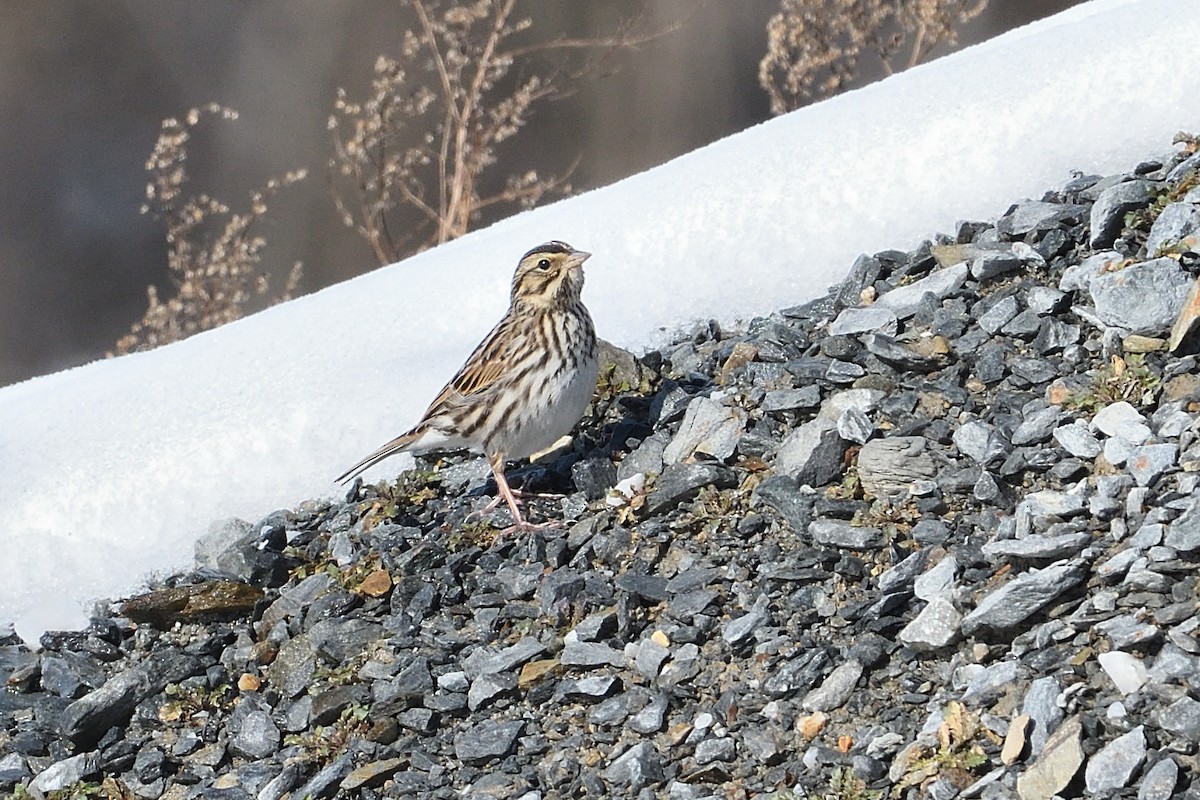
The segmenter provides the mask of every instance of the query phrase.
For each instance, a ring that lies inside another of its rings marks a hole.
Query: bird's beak
[[[575,250],[570,254],[566,262],[567,269],[574,269],[580,267],[592,254],[587,252]]]

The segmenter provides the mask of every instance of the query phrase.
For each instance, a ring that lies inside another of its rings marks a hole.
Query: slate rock
[[[971,612],[964,617],[962,625],[963,633],[969,636],[989,632],[1001,632],[1015,627],[1043,608],[1063,593],[1082,583],[1088,575],[1088,571],[1082,564],[1075,562],[1066,562],[1022,573],[998,589],[985,596]]]
[[[928,602],[919,614],[899,632],[898,637],[901,642],[919,652],[935,652],[951,645],[960,638],[962,615],[948,598],[937,597]]]
[[[1179,268],[1178,263],[1169,258],[1159,258],[1150,261],[1132,264],[1115,271],[1103,272],[1092,279],[1088,287],[1098,318],[1106,325],[1145,335],[1164,335],[1169,332],[1185,302],[1193,281],[1192,277]]]
[[[943,299],[960,288],[969,275],[969,266],[966,262],[933,272],[928,276],[906,285],[895,288],[885,293],[876,300],[875,306],[885,308],[894,312],[899,319],[906,319],[914,315],[920,307],[926,295],[930,294],[939,300]]]
[[[894,436],[870,440],[863,445],[858,454],[858,468],[859,478],[865,490],[872,496],[885,496],[901,494],[909,490],[914,481],[933,479],[937,474],[937,467],[929,451],[929,442],[922,436]]]
[[[1090,211],[1089,217],[1091,234],[1089,243],[1094,250],[1110,246],[1117,238],[1124,226],[1125,213],[1150,205],[1156,194],[1156,184],[1145,180],[1133,180],[1114,185],[1103,190],[1096,199]]]
[[[1116,738],[1109,742],[1089,759],[1085,772],[1085,783],[1089,792],[1095,794],[1116,789],[1120,789],[1128,785],[1134,774],[1144,761],[1146,756],[1146,745],[1143,728],[1139,725],[1131,731]]]
[[[1169,800],[1173,793],[1178,782],[1179,770],[1178,764],[1169,756],[1164,756],[1149,769],[1143,772],[1137,796],[1139,800]]]
[[[265,711],[256,709],[242,715],[235,714],[239,724],[230,723],[234,733],[229,742],[229,752],[247,759],[255,760],[265,758],[278,750],[281,738],[280,731]]]
[[[1197,250],[1200,245],[1197,234],[1200,229],[1200,207],[1190,202],[1171,202],[1163,208],[1152,225],[1146,241],[1146,252],[1152,256],[1157,256],[1169,248],[1178,252],[1190,250]]]
[[[518,738],[525,729],[525,722],[521,720],[498,721],[494,720],[485,720],[478,724],[461,731],[455,735],[453,744],[455,756],[462,761],[469,763],[484,763],[495,758],[503,758],[513,751]]]
[[[664,776],[661,758],[650,742],[643,741],[637,743],[610,761],[602,773],[605,780],[610,783],[629,787],[631,791],[636,791],[644,787],[661,781]]]
[[[690,403],[677,433],[664,450],[663,457],[665,465],[673,465],[697,455],[706,456],[718,461],[724,461],[732,455],[746,425],[746,415],[744,410],[734,405],[726,405],[712,398],[699,396]]]
[[[738,481],[736,473],[731,469],[713,464],[680,464],[669,465],[658,478],[653,491],[646,498],[645,510],[648,515],[659,515],[695,497],[704,486],[714,486],[718,489],[727,489],[735,487]]]
[[[137,704],[160,691],[169,683],[175,683],[204,671],[205,663],[199,657],[171,648],[158,651],[153,660],[127,669],[114,675],[102,686],[70,704],[58,719],[61,734],[79,746],[85,747],[93,743],[112,726],[123,725],[129,718]]]

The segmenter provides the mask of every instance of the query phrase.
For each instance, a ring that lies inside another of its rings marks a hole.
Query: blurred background
[[[155,283],[164,298],[172,293],[162,223],[138,210],[146,199],[146,164],[163,120],[212,101],[239,111],[237,121],[203,120],[188,145],[189,192],[208,192],[238,210],[246,207],[250,192],[289,170],[308,168],[308,179],[280,191],[260,232],[266,239],[262,268],[278,278],[297,261],[304,263],[299,293],[309,292],[378,267],[368,244],[340,222],[331,196],[328,165],[334,151],[328,123],[339,86],[354,100],[367,97],[377,56],[395,55],[411,17],[397,0],[254,0],[110,0],[95,2],[5,0],[0,28],[0,386],[101,358],[146,310],[146,286]],[[612,0],[603,3],[521,0],[515,13],[534,21],[527,37],[603,37],[644,10],[643,30],[667,31],[633,49],[619,49],[566,97],[536,105],[525,129],[500,147],[498,177],[536,167],[542,175],[559,174],[576,164],[569,181],[576,192],[603,186],[770,118],[769,98],[758,82],[758,65],[766,50],[766,27],[780,0]],[[994,0],[958,33],[961,47],[1076,4],[1079,0]],[[882,69],[864,58],[861,81],[879,78]]]

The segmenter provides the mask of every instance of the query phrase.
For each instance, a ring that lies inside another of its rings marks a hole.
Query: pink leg
[[[489,459],[497,485],[500,497],[506,502],[512,514],[514,521],[514,528],[523,529],[526,525],[519,511],[517,501],[504,475],[504,460],[498,457]]]

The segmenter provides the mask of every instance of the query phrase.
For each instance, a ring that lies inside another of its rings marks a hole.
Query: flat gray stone
[[[1144,761],[1146,756],[1146,747],[1143,726],[1139,726],[1111,741],[1089,759],[1085,772],[1085,781],[1088,791],[1094,794],[1122,788],[1128,785],[1134,774]]]
[[[1101,445],[1098,439],[1090,430],[1086,423],[1078,421],[1071,424],[1060,426],[1054,430],[1052,438],[1070,454],[1075,457],[1087,459],[1095,458],[1101,451]]]
[[[1090,246],[1095,249],[1111,246],[1124,227],[1124,218],[1126,213],[1149,205],[1157,194],[1157,185],[1149,181],[1137,179],[1117,184],[1104,189],[1097,198],[1090,211]]]
[[[865,443],[859,451],[858,460],[859,477],[865,490],[873,496],[885,496],[901,494],[909,490],[914,481],[933,479],[937,474],[937,467],[928,449],[928,440],[919,436],[876,438]]]
[[[894,312],[899,319],[906,319],[916,313],[926,294],[931,294],[939,300],[943,299],[960,288],[969,275],[969,266],[966,262],[941,269],[920,280],[891,290],[877,299],[875,306],[889,309]]]
[[[1055,560],[1076,555],[1084,549],[1093,539],[1088,533],[1065,533],[1055,536],[1032,535],[1019,539],[1011,539],[990,541],[982,547],[982,553],[990,558],[1014,558],[1036,560]]]
[[[1200,229],[1200,207],[1190,202],[1173,202],[1164,207],[1153,223],[1146,242],[1146,252],[1152,256],[1157,256],[1168,250],[1179,252],[1197,249],[1197,233]]]
[[[963,619],[962,629],[964,634],[969,636],[987,631],[1002,632],[1018,625],[1043,608],[1056,598],[1084,581],[1090,572],[1082,564],[1071,562],[1050,565],[1043,569],[1024,572],[982,599],[974,610]]]
[[[807,693],[801,703],[802,707],[811,712],[825,712],[838,708],[845,704],[853,694],[856,686],[864,671],[863,665],[857,659],[852,659],[834,669],[820,685]]]
[[[462,666],[468,678],[473,680],[482,675],[488,675],[512,671],[546,652],[546,648],[535,638],[527,636],[512,645],[495,652],[482,648],[475,650],[463,661]]]
[[[664,463],[668,465],[677,463],[698,455],[708,456],[717,461],[724,461],[732,455],[739,439],[746,429],[746,411],[736,406],[725,405],[709,397],[699,396],[689,403],[679,430],[663,452]]]
[[[1138,794],[1138,800],[1168,800],[1174,792],[1178,781],[1179,767],[1172,757],[1166,755],[1144,772],[1141,778]]]
[[[1178,454],[1176,445],[1172,443],[1142,445],[1136,448],[1126,461],[1126,469],[1134,479],[1137,486],[1145,487],[1151,485],[1166,472],[1177,464]]]
[[[494,758],[502,758],[507,755],[514,749],[517,739],[525,728],[525,722],[521,720],[500,721],[486,720],[458,733],[454,738],[454,749],[456,757],[468,763],[482,763]]]
[[[852,335],[869,332],[879,332],[893,337],[898,329],[897,314],[890,308],[878,305],[865,307],[847,308],[840,312],[837,318],[830,323],[829,332],[830,336],[843,335]]]
[[[808,531],[815,541],[824,545],[853,550],[871,550],[881,548],[885,543],[882,530],[878,528],[853,525],[847,521],[834,519],[816,519],[808,526]]]
[[[898,635],[901,642],[919,652],[933,652],[949,646],[960,638],[962,615],[948,598],[934,597]]]
[[[1089,289],[1097,317],[1106,325],[1145,335],[1158,336],[1168,333],[1184,305],[1194,279],[1180,268],[1177,262],[1169,258],[1159,258],[1153,260],[1129,265],[1119,270],[1102,272],[1090,281]]]
[[[1200,740],[1200,702],[1186,695],[1164,708],[1160,709],[1154,714],[1155,720],[1161,728],[1185,740],[1195,742]]]

